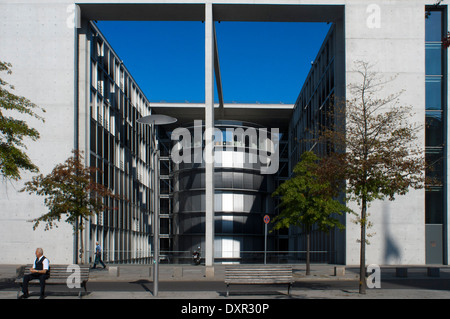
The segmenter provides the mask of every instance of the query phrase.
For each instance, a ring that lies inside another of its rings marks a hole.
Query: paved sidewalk
[[[285,289],[275,293],[272,288],[270,294],[230,294],[229,298],[216,291],[206,291],[202,292],[196,291],[160,291],[157,297],[153,296],[151,292],[119,291],[92,291],[82,298],[82,300],[100,299],[144,299],[155,300],[160,299],[199,300],[204,299],[231,300],[260,299],[277,300],[284,299],[288,300],[309,299],[352,299],[356,300],[373,299],[450,299],[450,291],[413,289],[369,289],[365,295],[360,295],[357,289],[347,290],[334,290],[330,289],[324,290],[320,290],[292,289],[291,295],[287,297]],[[59,299],[63,300],[78,299],[74,294],[70,296],[50,293],[45,299]],[[0,299],[17,299],[17,291],[4,291],[0,290]],[[38,293],[29,297],[29,300],[38,299]]]
[[[438,289],[438,283],[443,280],[450,280],[450,268],[446,266],[441,266],[439,278],[432,278],[427,276],[427,266],[408,266],[408,278],[400,278],[396,277],[395,267],[389,266],[381,267],[381,281],[395,279],[400,283],[404,280],[421,280],[426,279],[431,282],[429,289],[413,287],[406,289],[368,289],[367,295],[359,295],[357,289],[358,274],[359,270],[357,266],[345,266],[345,274],[338,276],[334,276],[334,267],[340,265],[318,264],[311,266],[311,276],[305,276],[305,265],[293,265],[295,279],[298,284],[292,290],[291,296],[287,296],[284,287],[271,288],[272,294],[244,294],[230,295],[229,299],[336,299],[431,299],[450,299],[450,290]],[[188,300],[197,299],[222,299],[226,298],[221,291],[191,291],[187,285],[185,290],[179,291],[165,291],[160,289],[158,297],[154,297],[150,291],[91,291],[82,299],[184,299]],[[152,281],[152,265],[107,265],[108,269],[91,269],[89,282],[93,283],[122,282],[129,282],[140,281],[147,282]],[[206,278],[204,266],[184,265],[172,265],[160,264],[160,282],[224,282],[225,265],[215,265],[214,278]],[[12,283],[16,277],[16,269],[19,265],[0,265],[0,287],[9,285],[10,289],[0,288],[0,299],[16,299],[17,290],[11,289]],[[345,289],[321,288],[320,283],[330,281],[353,281],[355,289]],[[309,283],[316,282],[318,288],[299,288],[302,282]],[[49,294],[48,299],[74,299],[74,296],[61,296]]]

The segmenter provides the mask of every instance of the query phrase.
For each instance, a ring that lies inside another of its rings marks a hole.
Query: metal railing
[[[241,263],[245,264],[258,263],[264,263],[264,255],[266,252],[266,262],[270,264],[305,264],[307,251],[301,251],[222,251],[222,256],[215,256],[215,263]],[[133,250],[117,250],[113,251],[103,250],[102,255],[103,261],[107,263],[128,264],[151,264],[153,260],[153,252],[141,250],[137,251]],[[162,250],[160,253],[160,264],[193,264],[193,251],[166,251]],[[335,259],[335,252],[331,251],[310,251],[310,258],[312,263],[329,263]],[[92,263],[95,260],[94,251],[85,251],[88,262]],[[204,251],[201,251],[201,257],[203,262]]]

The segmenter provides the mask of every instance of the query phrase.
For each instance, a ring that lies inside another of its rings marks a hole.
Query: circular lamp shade
[[[161,125],[165,125],[174,123],[178,120],[177,119],[166,115],[158,114],[155,114],[147,116],[141,118],[137,120],[137,122],[142,124]]]

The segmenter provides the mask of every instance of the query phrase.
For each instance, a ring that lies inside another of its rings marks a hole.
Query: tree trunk
[[[79,250],[80,264],[84,264],[84,258],[83,260],[84,254],[84,249],[83,232],[83,219],[81,218],[79,231],[80,233],[80,248]]]
[[[306,255],[306,275],[309,276],[310,274],[310,235],[311,231],[309,227],[308,228],[306,235]]]
[[[359,293],[361,294],[365,294],[366,292],[366,280],[365,253],[366,239],[365,241],[366,233],[366,215],[367,203],[365,197],[362,201],[361,218],[361,228],[360,251],[360,272],[359,289]]]

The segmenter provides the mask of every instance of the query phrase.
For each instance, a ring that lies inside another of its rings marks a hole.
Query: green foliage
[[[20,170],[27,170],[33,172],[39,172],[38,167],[33,163],[25,152],[26,147],[24,141],[25,138],[29,138],[35,142],[40,136],[37,130],[29,127],[25,120],[18,118],[17,113],[32,117],[44,122],[44,119],[35,112],[36,109],[46,112],[45,111],[24,97],[17,96],[9,91],[15,88],[4,80],[0,78],[0,175],[8,179],[17,180],[21,179]],[[11,68],[11,64],[0,61],[0,72],[12,73]]]
[[[36,219],[32,220],[34,223],[33,229],[36,229],[41,221],[46,223],[45,230],[51,229],[64,216],[66,216],[65,222],[70,223],[75,229],[76,221],[86,219],[109,208],[103,203],[106,197],[117,198],[114,194],[102,184],[96,183],[93,177],[98,169],[84,166],[82,160],[82,155],[77,151],[73,151],[73,155],[62,164],[58,164],[51,173],[45,176],[41,174],[34,177],[31,181],[27,182],[21,192],[33,193],[45,197],[44,205],[48,207],[49,212]],[[82,222],[80,226],[82,230]]]
[[[342,229],[345,227],[339,222],[337,216],[349,211],[345,205],[335,198],[337,191],[332,187],[333,181],[329,180],[320,174],[319,165],[319,158],[312,152],[306,152],[302,154],[300,161],[296,165],[294,169],[294,176],[280,185],[272,196],[280,196],[281,204],[280,202],[281,213],[273,219],[275,224],[274,229],[287,228],[291,226],[302,227],[308,231],[315,225],[318,230],[326,232],[335,227]]]

